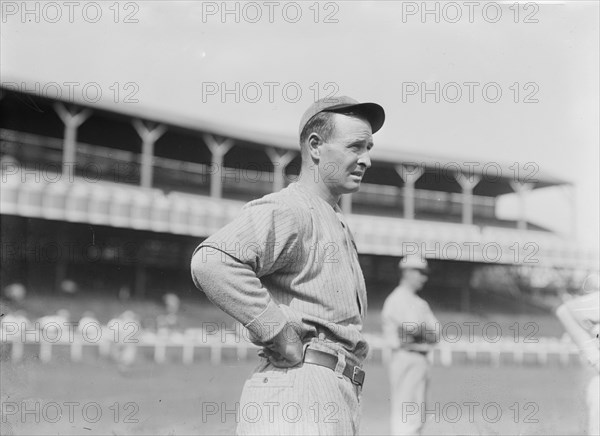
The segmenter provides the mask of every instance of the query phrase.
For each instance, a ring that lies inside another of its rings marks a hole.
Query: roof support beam
[[[513,189],[518,196],[519,200],[519,214],[517,226],[519,230],[527,230],[526,207],[526,193],[532,190],[534,184],[520,181],[511,180],[510,184]]]
[[[166,126],[162,125],[154,126],[150,126],[138,119],[134,119],[132,122],[135,129],[142,140],[141,169],[141,176],[140,185],[145,188],[152,188],[153,170],[154,143],[167,131]]]
[[[210,196],[214,198],[222,198],[222,179],[223,163],[225,154],[232,148],[235,142],[231,139],[226,139],[220,143],[213,135],[205,134],[203,138],[212,155],[211,170],[211,177]]]
[[[272,147],[266,148],[266,152],[272,162],[274,169],[273,192],[277,192],[285,187],[285,169],[289,163],[293,160],[297,153],[296,151],[286,151]]]
[[[63,175],[68,175],[70,181],[75,174],[76,156],[77,129],[80,125],[89,118],[92,112],[90,109],[84,109],[80,111],[67,109],[64,104],[57,102],[53,106],[55,110],[65,125],[63,144],[63,152],[62,167]],[[74,173],[69,174],[70,170]]]
[[[577,210],[577,193],[574,185],[562,185],[562,191],[565,197],[568,202],[568,207],[570,211],[569,222],[570,225],[569,229],[569,233],[572,240],[578,240],[578,228],[577,223],[578,219]]]
[[[395,168],[397,172],[404,182],[404,218],[406,219],[413,220],[415,216],[415,206],[414,202],[415,192],[415,182],[421,177],[424,172],[424,168],[417,165],[403,164],[401,165],[396,165]]]
[[[457,181],[461,186],[462,190],[463,201],[462,208],[462,223],[468,225],[473,224],[473,190],[478,183],[481,179],[481,176],[472,174],[470,176],[466,176],[462,173],[457,173],[455,177]]]

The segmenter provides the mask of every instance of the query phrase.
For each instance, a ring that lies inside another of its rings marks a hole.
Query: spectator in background
[[[10,342],[14,340],[21,340],[23,330],[29,330],[31,327],[31,323],[22,307],[26,296],[26,287],[20,283],[14,283],[5,287],[2,295],[4,298],[0,299],[0,325],[1,337],[0,346],[6,342]]]
[[[598,275],[594,275],[587,278],[583,286],[583,295],[568,300],[557,309],[556,314],[562,323],[570,337],[594,369],[595,373],[588,386],[587,390],[586,401],[588,408],[588,435],[600,435],[600,391],[599,387],[600,381],[600,342],[599,338],[600,326],[600,290]]]
[[[28,319],[25,311],[19,310],[10,312],[6,311],[3,305],[0,309],[0,314],[2,315],[0,318],[0,325],[4,324],[13,323],[19,323],[19,326],[22,322],[27,327],[29,327],[31,323]]]
[[[5,173],[14,174],[14,171],[20,169],[21,166],[19,161],[16,157],[9,153],[0,156],[0,172]],[[7,145],[9,144],[11,143],[7,143]]]
[[[16,305],[20,305],[25,299],[26,295],[26,289],[24,285],[20,283],[13,283],[7,286],[6,286],[3,293],[5,298]]]
[[[180,328],[178,317],[178,314],[180,306],[180,299],[176,294],[172,293],[168,293],[163,296],[163,301],[165,305],[166,313],[164,314],[160,314],[157,318],[157,326],[159,330],[161,329],[176,330]]]
[[[3,311],[2,312],[4,316],[0,317],[0,328],[3,331],[2,342],[12,339],[20,339],[22,331],[31,329],[31,321],[27,317],[25,311],[19,310],[8,313]]]
[[[40,318],[35,322],[41,332],[43,332],[43,337],[53,341],[56,338],[68,338],[68,331],[70,320],[70,312],[66,309],[60,309],[53,315],[47,315]]]
[[[126,285],[122,285],[119,289],[118,296],[119,300],[124,301],[128,301],[131,297],[131,292],[130,287]]]
[[[74,281],[70,279],[64,279],[60,284],[60,289],[62,293],[74,295],[78,292],[78,287],[75,281]]]
[[[438,321],[432,312],[427,302],[417,296],[417,292],[422,289],[427,280],[429,271],[427,261],[417,256],[403,257],[398,266],[401,274],[400,283],[386,299],[382,312],[382,321],[385,343],[392,350],[389,370],[391,397],[391,435],[419,435],[424,424],[421,412],[425,404],[430,364],[428,358],[428,354],[439,340],[438,330]],[[406,413],[410,410],[417,413]]]
[[[99,320],[95,317],[95,314],[91,311],[86,311],[82,314],[82,318],[79,320],[77,328],[81,331],[82,331],[87,327],[85,326],[92,325],[97,326],[99,329],[100,325],[100,324]]]
[[[140,324],[138,316],[132,310],[127,310],[119,316],[110,320],[107,324],[111,340],[111,355],[117,364],[120,371],[125,372],[129,369],[134,362],[136,357],[137,351],[138,334],[140,330]]]

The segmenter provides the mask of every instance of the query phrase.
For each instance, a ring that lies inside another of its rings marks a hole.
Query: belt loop
[[[338,359],[336,367],[334,371],[340,378],[343,377],[343,372],[346,366],[346,361],[345,356],[343,353],[339,352],[336,354],[338,355]]]
[[[308,349],[311,343],[312,342],[307,342],[303,344],[302,361],[303,363],[304,361],[305,357],[307,349]]]

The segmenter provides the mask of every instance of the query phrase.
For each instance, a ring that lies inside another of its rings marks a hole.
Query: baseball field
[[[310,413],[313,419],[336,419],[336,405],[313,405],[309,411],[302,411],[291,405],[255,405],[242,411],[236,404],[245,378],[253,371],[254,361],[224,361],[220,367],[201,362],[188,366],[177,363],[162,364],[138,363],[124,373],[107,361],[72,363],[66,357],[47,364],[29,360],[16,364],[3,360],[0,378],[2,389],[2,434],[52,435],[126,435],[232,434],[236,423],[236,409],[241,419],[255,419],[261,413],[280,413],[288,419],[297,419],[298,413]],[[424,411],[420,405],[411,405],[404,410],[405,415],[419,413],[427,419],[425,434],[472,434],[476,435],[515,434],[585,434],[585,416],[584,389],[590,374],[585,367],[531,366],[505,366],[497,368],[481,365],[445,367],[433,367],[430,403]],[[385,367],[378,363],[367,364],[367,377],[362,398],[363,412],[361,434],[387,434],[389,427],[389,387]]]

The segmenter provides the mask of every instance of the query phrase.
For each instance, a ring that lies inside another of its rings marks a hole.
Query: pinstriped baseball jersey
[[[192,277],[197,287],[205,292],[209,299],[248,328],[257,344],[261,345],[273,338],[287,323],[291,323],[304,342],[320,334],[340,345],[360,361],[367,355],[368,346],[361,332],[367,305],[366,289],[353,238],[337,206],[333,207],[324,200],[312,194],[298,183],[293,183],[287,188],[246,204],[240,216],[203,242],[196,250],[192,260]]]

